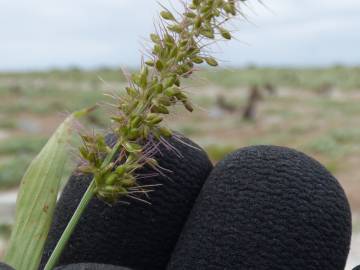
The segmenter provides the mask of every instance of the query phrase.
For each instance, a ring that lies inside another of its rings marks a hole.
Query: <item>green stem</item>
[[[62,235],[55,248],[44,269],[45,270],[52,270],[56,265],[59,259],[61,254],[74,230],[82,214],[93,197],[95,193],[95,182],[93,179],[88,188],[84,194],[77,208],[67,226]]]
[[[45,270],[52,270],[56,265],[62,253],[74,230],[82,214],[86,208],[89,203],[96,193],[96,182],[94,177],[91,182],[83,196],[78,206],[64,231],[48,261],[44,269]],[[110,163],[121,146],[121,142],[118,142],[114,147],[109,155],[107,156],[102,165],[105,166]]]

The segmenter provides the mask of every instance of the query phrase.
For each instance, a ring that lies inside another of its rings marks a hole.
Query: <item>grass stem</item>
[[[95,180],[93,179],[90,184],[88,188],[84,194],[77,208],[67,226],[62,235],[55,248],[44,269],[45,270],[53,270],[56,265],[61,255],[77,224],[82,214],[93,197],[95,193]]]
[[[96,183],[94,177],[91,182],[83,196],[78,206],[64,231],[48,261],[45,266],[44,270],[52,270],[56,265],[74,230],[81,216],[89,203],[96,193]],[[101,166],[105,166],[109,164],[115,156],[121,145],[119,141],[113,148],[110,154],[106,158]]]

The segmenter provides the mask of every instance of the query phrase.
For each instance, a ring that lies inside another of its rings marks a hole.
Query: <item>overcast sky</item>
[[[153,23],[159,8],[156,0],[62,0],[58,1],[48,0],[0,0],[0,70],[23,70],[53,68],[65,68],[71,66],[90,68],[102,66],[136,66],[140,61],[143,40],[153,29]],[[267,7],[256,4],[254,0],[249,0],[250,7],[244,9],[251,22],[239,21],[231,26],[237,30],[236,36],[239,40],[221,44],[214,49],[225,65],[240,66],[252,63],[259,65],[294,65],[299,66],[341,64],[360,65],[360,0],[263,0]],[[178,0],[160,0],[165,5]]]

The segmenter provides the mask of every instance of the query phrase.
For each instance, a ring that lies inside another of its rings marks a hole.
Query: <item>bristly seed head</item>
[[[193,72],[196,65],[206,62],[209,66],[217,66],[218,62],[213,57],[203,54],[204,41],[219,38],[230,40],[232,37],[229,31],[222,26],[232,16],[239,14],[237,6],[242,0],[191,0],[186,9],[178,19],[167,9],[162,11],[160,15],[163,20],[158,33],[151,33],[150,38],[153,44],[150,59],[145,60],[140,72],[132,74],[129,85],[123,95],[119,98],[117,107],[119,111],[111,117],[114,125],[113,129],[119,141],[112,148],[106,145],[104,135],[98,134],[93,136],[87,135],[81,135],[83,146],[79,149],[81,157],[84,161],[79,168],[80,172],[93,174],[96,182],[96,190],[99,197],[109,202],[115,202],[122,196],[132,196],[137,193],[147,193],[146,188],[140,187],[137,181],[135,171],[147,164],[159,171],[158,162],[152,157],[158,148],[145,150],[143,143],[153,139],[162,142],[173,135],[172,131],[165,127],[160,125],[163,121],[163,114],[170,114],[170,108],[176,104],[182,104],[188,111],[193,112],[193,107],[190,100],[181,87],[181,79],[189,77]],[[149,157],[149,153],[153,154]]]

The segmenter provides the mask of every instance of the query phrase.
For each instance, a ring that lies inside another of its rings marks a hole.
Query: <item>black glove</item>
[[[187,138],[181,138],[187,145],[172,138],[168,141],[183,157],[178,156],[176,152],[168,149],[164,146],[160,146],[160,153],[156,157],[161,167],[173,172],[164,172],[169,178],[161,176],[143,180],[141,184],[164,184],[154,188],[155,192],[151,193],[149,198],[145,198],[152,204],[150,205],[134,200],[130,200],[130,205],[125,205],[120,202],[111,206],[96,198],[91,201],[83,215],[62,255],[58,265],[64,265],[85,262],[92,262],[124,266],[140,270],[158,270],[165,269],[184,224],[198,194],[204,182],[212,169],[212,165],[204,151],[195,148],[200,148]],[[59,200],[55,211],[53,223],[50,230],[40,269],[44,266],[79,202],[91,179],[91,176],[82,176],[72,175]],[[154,173],[153,169],[145,168],[141,173]]]
[[[84,263],[80,263],[82,264],[74,264],[62,266],[55,268],[55,270],[130,270],[129,268],[125,268],[120,266],[108,265],[102,264]]]
[[[348,202],[343,190],[336,179],[321,165],[316,161],[301,153],[291,149],[271,146],[258,146],[241,149],[229,155],[215,167],[206,182],[190,214],[173,254],[167,270],[285,270],[343,270],[348,256],[351,234],[351,214]]]
[[[357,265],[354,269],[353,267],[353,270],[360,270],[360,265],[358,267]]]
[[[13,268],[4,263],[1,263],[0,261],[0,270],[15,270]]]

